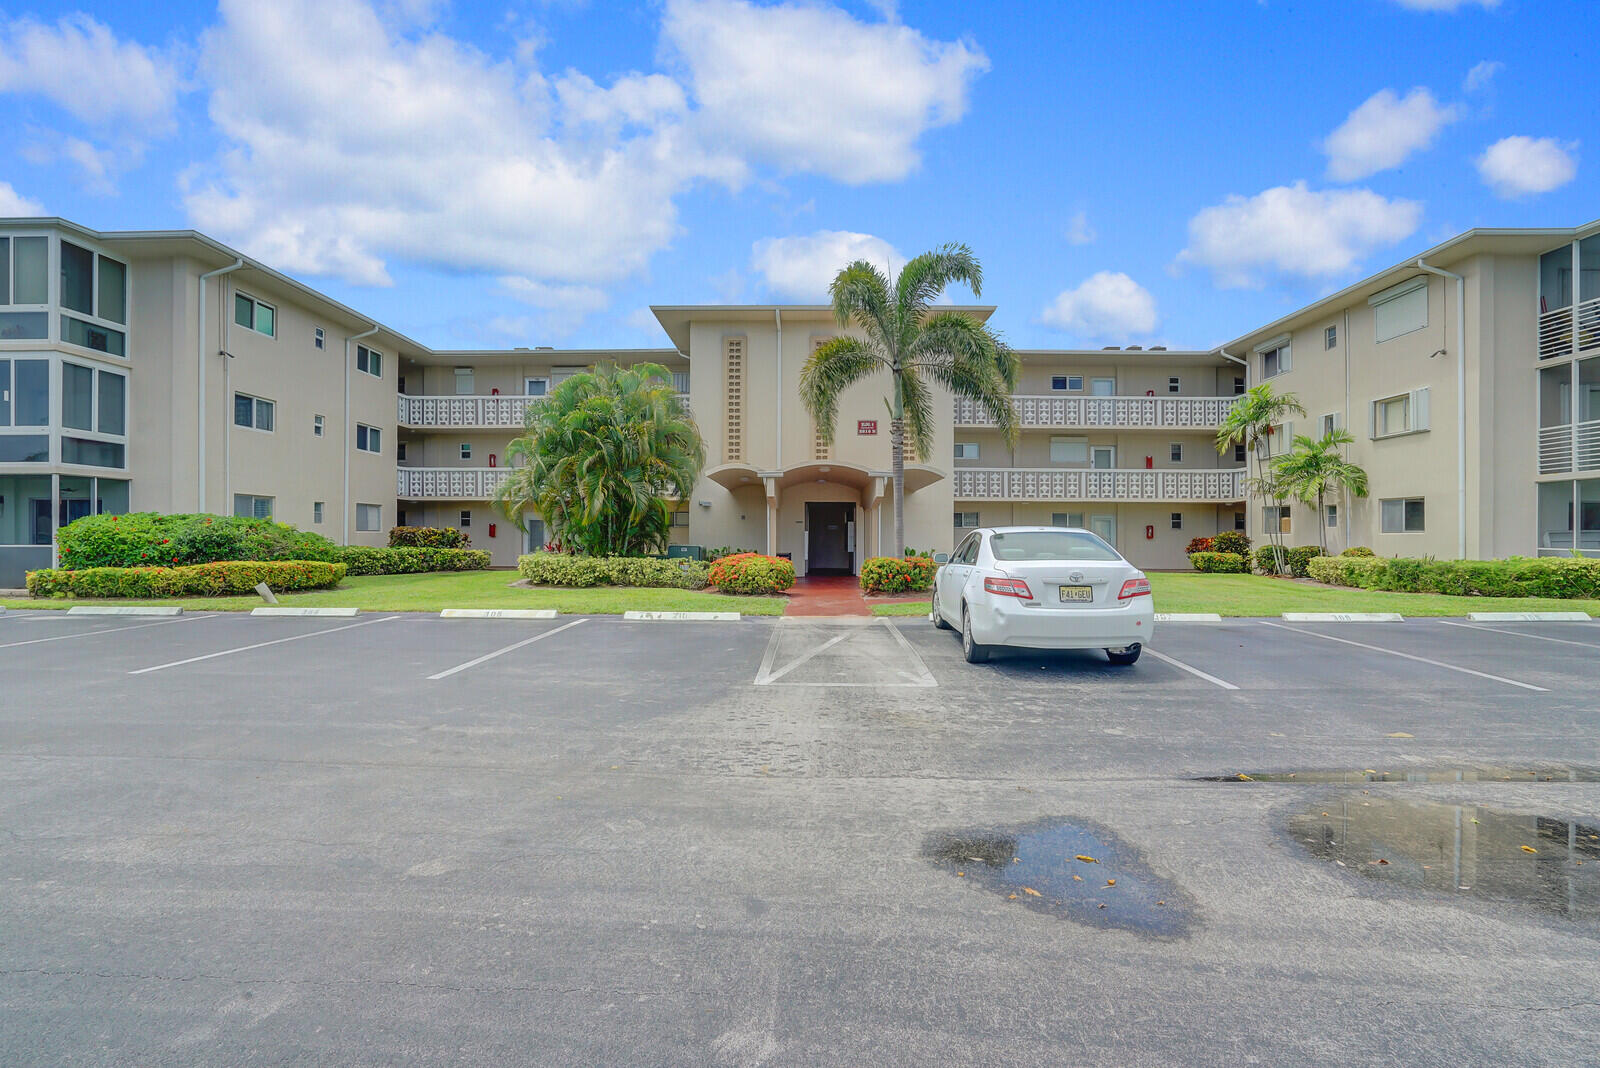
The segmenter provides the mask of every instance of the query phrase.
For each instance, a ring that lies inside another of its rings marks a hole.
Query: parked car
[[[929,620],[939,629],[959,628],[966,661],[984,663],[995,646],[1056,650],[1103,648],[1113,664],[1132,665],[1154,633],[1153,599],[1148,578],[1095,533],[1078,528],[1013,526],[978,529],[969,534],[936,572]]]

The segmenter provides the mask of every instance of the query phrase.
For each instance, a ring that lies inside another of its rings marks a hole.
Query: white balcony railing
[[[524,425],[527,409],[544,398],[518,395],[489,395],[421,396],[399,395],[397,399],[397,418],[400,426],[414,429],[453,428],[521,429]],[[676,394],[686,411],[689,406],[688,393]]]
[[[1042,395],[1018,395],[1012,397],[1021,427],[1076,428],[1135,428],[1216,430],[1238,398],[1234,397],[1164,397],[1160,396],[1106,397]],[[965,398],[955,400],[955,423],[959,426],[994,426],[993,422],[979,404]]]
[[[1574,456],[1577,469],[1585,471],[1600,469],[1600,420],[1593,420],[1575,424]]]
[[[397,468],[397,497],[402,500],[487,500],[493,497],[509,474],[509,468],[482,468],[453,467],[449,468]]]
[[[1538,434],[1538,470],[1540,474],[1566,473],[1573,470],[1573,428],[1571,424],[1540,427]]]
[[[1577,307],[1576,318],[1577,322],[1578,348],[1582,351],[1600,348],[1600,296],[1581,302]]]
[[[1569,354],[1571,349],[1573,314],[1571,307],[1565,307],[1553,311],[1542,313],[1538,321],[1538,356],[1540,360]]]
[[[1205,501],[1222,503],[1244,500],[1245,469],[1147,470],[1079,469],[1001,469],[957,468],[952,474],[956,500],[1039,501],[1117,501],[1136,502]]]

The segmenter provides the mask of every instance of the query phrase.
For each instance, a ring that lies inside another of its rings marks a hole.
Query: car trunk
[[[1005,561],[995,565],[1007,576],[1024,580],[1041,607],[1062,610],[1115,607],[1122,583],[1131,573],[1129,566],[1122,561]],[[1092,592],[1092,601],[1063,601],[1060,590],[1064,587],[1089,587]]]

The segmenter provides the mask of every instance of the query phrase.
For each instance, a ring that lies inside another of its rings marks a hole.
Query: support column
[[[778,553],[777,540],[777,522],[778,504],[776,496],[776,486],[774,478],[764,479],[766,494],[765,500],[766,512],[766,555],[774,556]]]

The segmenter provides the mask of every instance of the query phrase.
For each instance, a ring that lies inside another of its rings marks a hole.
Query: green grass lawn
[[[446,607],[554,609],[565,614],[618,614],[630,610],[663,611],[736,611],[748,615],[782,615],[786,597],[736,596],[699,591],[649,588],[530,589],[510,586],[517,577],[511,570],[349,577],[336,589],[278,595],[282,605],[357,607],[366,611],[436,612]],[[254,596],[149,600],[0,598],[0,605],[15,609],[64,609],[76,604],[180,605],[194,611],[247,611],[265,603]]]
[[[1284,612],[1396,612],[1406,616],[1463,616],[1474,611],[1581,611],[1600,617],[1600,600],[1563,600],[1539,598],[1492,598],[1399,593],[1323,587],[1263,576],[1230,574],[1154,573],[1149,575],[1157,612],[1177,613],[1212,612],[1225,616],[1277,616]],[[928,602],[872,606],[873,615],[890,616],[927,615]]]

